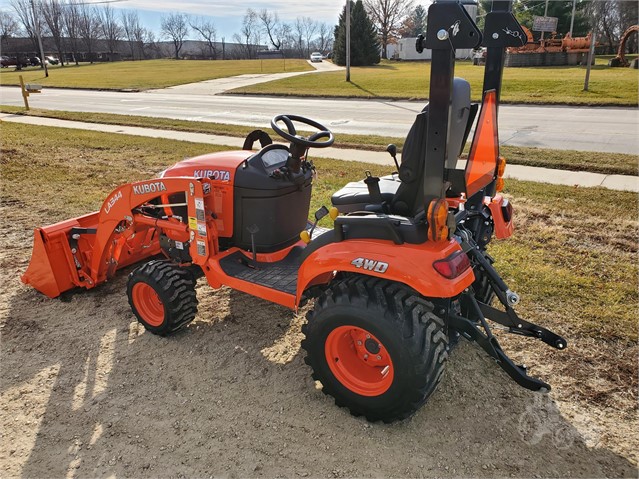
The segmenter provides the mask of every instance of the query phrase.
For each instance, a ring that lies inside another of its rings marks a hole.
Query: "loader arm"
[[[210,183],[205,179],[176,177],[148,180],[122,185],[111,192],[103,203],[99,211],[35,230],[33,253],[29,267],[21,279],[48,296],[53,298],[75,287],[92,288],[112,277],[118,269],[161,253],[158,234],[161,232],[187,245],[194,264],[203,264],[212,248],[216,248],[215,229],[208,227],[204,204],[204,183]],[[161,201],[151,205],[152,201],[178,193],[183,193],[189,217],[183,218],[164,215],[164,208],[160,209]],[[156,215],[148,214],[154,207],[159,211]]]

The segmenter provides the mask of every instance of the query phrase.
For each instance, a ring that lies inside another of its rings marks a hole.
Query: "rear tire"
[[[191,272],[172,263],[162,260],[153,260],[139,267],[130,274],[128,279],[127,292],[129,303],[138,321],[151,333],[162,336],[166,336],[182,328],[193,320],[197,312],[197,300],[195,290],[195,280]]]
[[[301,344],[307,354],[305,361],[313,370],[313,379],[321,381],[324,394],[333,396],[337,405],[348,408],[354,416],[364,415],[369,421],[391,422],[407,418],[417,411],[434,391],[441,378],[447,358],[448,337],[445,333],[444,321],[433,313],[433,304],[405,285],[372,277],[354,276],[331,286],[317,298],[314,309],[307,314],[308,323],[301,328],[306,337]]]

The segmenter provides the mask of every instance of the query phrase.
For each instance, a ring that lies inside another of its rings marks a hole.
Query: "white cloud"
[[[286,20],[294,19],[300,16],[308,16],[320,21],[336,24],[344,2],[339,0],[308,0],[298,3],[285,0],[242,0],[231,2],[195,0],[181,2],[166,0],[129,0],[116,5],[117,7],[160,12],[174,12],[178,11],[196,15],[206,15],[214,18],[237,17],[243,15],[249,7],[259,11],[264,8],[277,12],[281,19]]]

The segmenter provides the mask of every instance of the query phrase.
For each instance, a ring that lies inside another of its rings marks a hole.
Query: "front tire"
[[[405,285],[367,276],[354,276],[333,285],[319,296],[312,311],[307,314],[308,323],[301,329],[306,337],[301,344],[307,354],[305,361],[313,370],[313,378],[322,383],[324,393],[333,396],[337,405],[348,408],[354,416],[364,415],[369,421],[391,422],[407,418],[417,411],[434,391],[441,378],[447,358],[448,341],[443,320],[433,313],[433,304]]]
[[[166,336],[184,327],[194,319],[197,312],[197,300],[195,290],[195,280],[191,272],[172,263],[162,260],[153,260],[139,267],[130,274],[127,287],[128,300],[133,312],[140,323],[151,333],[162,336]]]

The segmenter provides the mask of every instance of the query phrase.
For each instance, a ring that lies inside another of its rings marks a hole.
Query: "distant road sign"
[[[558,17],[554,17],[534,16],[533,19],[533,31],[548,32],[555,32],[557,28],[558,21]]]

